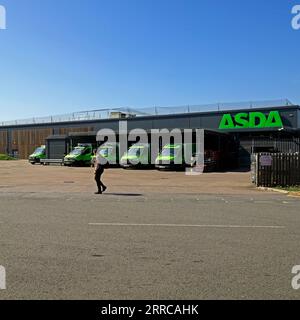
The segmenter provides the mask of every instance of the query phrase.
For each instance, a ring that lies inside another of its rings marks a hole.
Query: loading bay
[[[252,299],[300,299],[300,291],[292,288],[292,268],[300,263],[300,199],[273,192],[258,191],[251,185],[249,172],[211,173],[198,176],[187,176],[181,172],[162,172],[156,171],[109,169],[105,172],[104,181],[109,188],[105,195],[94,195],[95,188],[92,168],[71,168],[56,166],[32,166],[25,161],[1,162],[0,201],[0,264],[6,268],[6,290],[0,290],[0,299]]]

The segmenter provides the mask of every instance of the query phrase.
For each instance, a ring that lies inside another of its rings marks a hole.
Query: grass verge
[[[275,189],[291,192],[300,192],[300,186],[296,186],[292,187],[278,187]]]
[[[0,154],[0,161],[3,160],[7,160],[5,161],[10,160],[16,160],[16,159],[5,154]]]

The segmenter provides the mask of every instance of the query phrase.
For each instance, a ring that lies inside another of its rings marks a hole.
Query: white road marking
[[[274,201],[270,200],[257,200],[252,203],[259,204],[274,204]]]
[[[144,224],[124,223],[89,223],[90,226],[109,226],[114,227],[112,226],[129,227],[171,227],[182,228],[180,227],[187,228],[247,228],[252,229],[256,228],[265,229],[284,229],[287,227],[283,226],[262,226],[232,225],[195,225],[175,224]]]

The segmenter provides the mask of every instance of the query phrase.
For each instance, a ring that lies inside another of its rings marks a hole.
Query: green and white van
[[[131,146],[125,154],[121,157],[120,164],[123,168],[132,168],[145,167],[149,167],[151,164],[151,153],[150,144],[140,143],[136,143]]]
[[[93,154],[93,150],[92,145],[88,144],[78,144],[78,146],[73,149],[68,155],[64,157],[64,165],[67,166],[87,166],[91,165],[91,162]]]
[[[180,169],[193,166],[193,157],[195,157],[196,148],[196,144],[168,144],[163,147],[163,148],[161,152],[156,159],[155,165],[157,169]],[[186,159],[189,161],[186,161],[185,156],[185,151],[187,147],[191,147],[191,159]]]
[[[39,147],[35,149],[35,150],[29,157],[28,161],[32,164],[40,163],[41,160],[46,158],[46,147],[47,146],[43,145]]]
[[[118,166],[119,164],[119,144],[117,143],[107,142],[103,144],[97,149],[97,155],[99,154],[101,157],[107,160],[107,166]],[[94,166],[95,166],[96,157],[94,154],[91,161],[93,167]]]

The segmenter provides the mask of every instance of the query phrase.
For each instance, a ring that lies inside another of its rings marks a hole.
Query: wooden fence
[[[259,154],[255,154],[252,159],[252,180],[257,186],[270,187],[283,186],[281,187],[294,186],[300,186],[300,153],[261,153]]]

